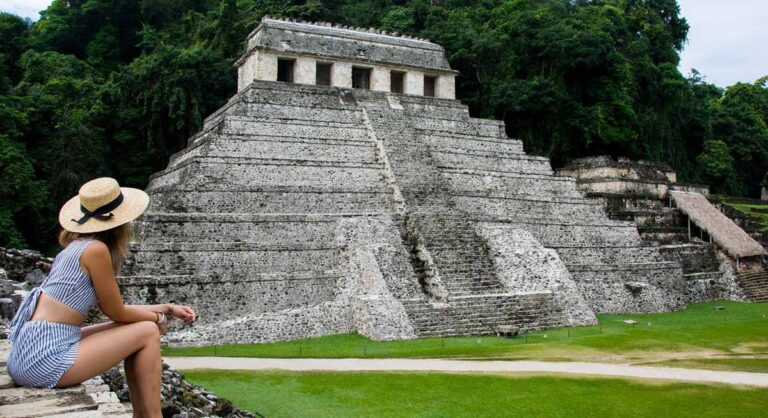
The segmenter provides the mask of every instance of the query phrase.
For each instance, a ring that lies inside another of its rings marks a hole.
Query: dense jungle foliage
[[[510,136],[521,138],[528,152],[551,157],[555,167],[579,156],[602,154],[669,161],[685,181],[710,183],[716,192],[754,196],[768,165],[768,89],[766,78],[722,89],[707,82],[696,72],[686,78],[677,69],[679,54],[686,41],[688,26],[675,0],[309,0],[55,0],[35,23],[10,14],[0,14],[0,246],[32,247],[51,253],[55,247],[56,215],[61,204],[76,193],[80,184],[97,176],[115,176],[124,186],[145,187],[150,174],[164,167],[170,154],[184,147],[187,138],[199,128],[204,117],[221,105],[236,91],[236,73],[231,64],[243,51],[245,37],[265,14],[382,29],[429,38],[445,47],[451,66],[461,72],[457,85],[458,95],[475,116],[504,119]]]

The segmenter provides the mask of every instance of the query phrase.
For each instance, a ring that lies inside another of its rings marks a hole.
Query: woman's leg
[[[138,389],[138,382],[136,378],[136,369],[135,371],[136,364],[135,359],[136,353],[134,353],[125,358],[124,363],[125,374],[133,409],[136,411],[141,411],[143,407],[141,394]]]
[[[64,387],[79,383],[104,372],[115,366],[121,360],[133,355],[132,365],[133,379],[138,385],[136,392],[141,410],[137,409],[134,403],[134,410],[137,415],[147,417],[161,417],[160,400],[161,360],[160,351],[160,333],[156,324],[146,321],[141,321],[98,332],[81,339],[77,356],[75,362],[67,372],[60,378],[57,387]]]
[[[133,408],[137,411],[142,411],[142,404],[141,395],[138,391],[137,383],[134,370],[135,364],[134,359],[136,353],[134,353],[124,359],[124,369],[127,383]],[[98,324],[82,327],[81,332],[81,338],[84,338],[95,333],[127,325],[124,323],[119,323],[112,321],[106,321]]]
[[[121,326],[126,324],[122,323],[118,323],[113,321],[109,321],[87,326],[81,328],[81,339],[98,332],[104,331],[110,329]]]

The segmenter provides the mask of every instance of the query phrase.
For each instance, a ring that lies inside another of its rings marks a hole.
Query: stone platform
[[[113,393],[100,377],[89,380],[79,385],[63,389],[44,389],[17,387],[7,373],[6,367],[10,344],[8,340],[0,340],[0,417],[10,418],[33,417],[80,418],[99,418],[103,417],[118,418],[132,418],[132,411],[130,403],[121,403],[114,392]]]

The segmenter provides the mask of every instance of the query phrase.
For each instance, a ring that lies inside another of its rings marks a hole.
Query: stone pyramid
[[[226,105],[207,118],[201,131],[190,139],[187,147],[172,157],[166,169],[153,175],[147,189],[152,201],[140,224],[134,258],[119,279],[126,299],[138,303],[169,301],[195,306],[201,319],[193,326],[177,326],[168,338],[177,345],[235,342],[267,342],[353,332],[377,339],[490,334],[502,325],[515,325],[521,332],[555,327],[594,324],[596,312],[651,312],[680,309],[688,302],[679,264],[664,262],[656,248],[643,245],[634,223],[608,219],[601,202],[584,198],[571,177],[555,176],[547,159],[526,154],[520,141],[506,137],[503,122],[470,117],[466,106],[451,98],[354,88],[273,81],[251,71],[244,82],[241,71],[241,89]],[[260,37],[270,24],[265,21],[252,37]],[[297,46],[298,28],[291,29],[292,48]],[[323,28],[326,37],[329,26],[294,23]],[[361,36],[384,36],[358,30]],[[278,53],[265,47],[259,54]]]

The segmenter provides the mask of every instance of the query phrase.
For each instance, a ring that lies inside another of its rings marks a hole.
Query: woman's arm
[[[124,304],[112,268],[111,257],[107,245],[95,239],[82,253],[80,261],[90,276],[97,296],[99,305],[103,313],[115,322],[130,323],[144,321],[156,322],[158,318],[158,313]]]
[[[171,304],[165,303],[166,304],[144,305],[125,305],[134,308],[141,309],[154,312],[159,312],[167,314],[170,314]]]
[[[165,314],[184,321],[185,322],[192,322],[196,319],[196,315],[190,307],[186,306],[170,304],[166,303],[167,304],[143,305],[126,305],[135,308],[155,312],[161,312]]]

